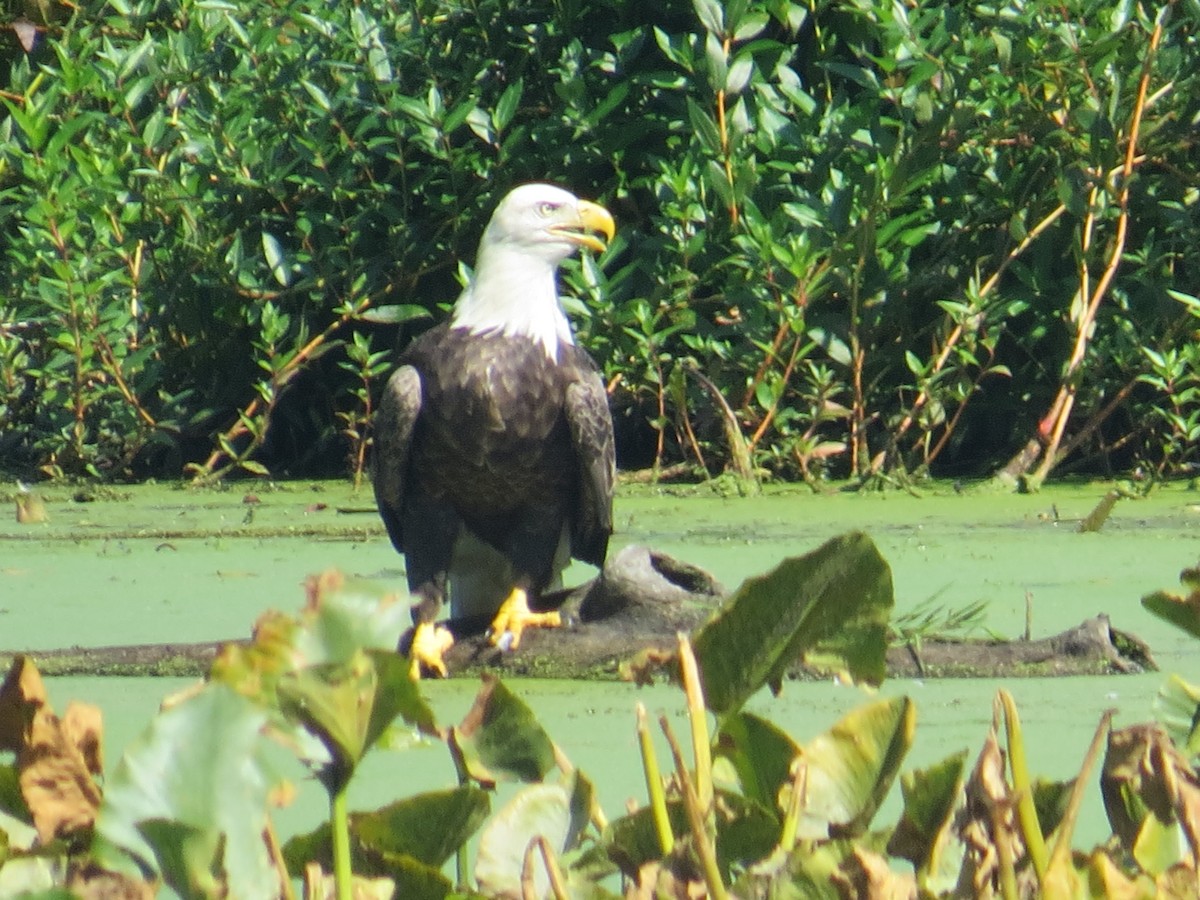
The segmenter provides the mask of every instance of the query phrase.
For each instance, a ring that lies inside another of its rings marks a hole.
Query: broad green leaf
[[[264,255],[273,276],[280,285],[286,287],[289,282],[289,274],[285,262],[285,257],[281,244],[275,236],[264,230],[261,235],[261,239]]]
[[[724,35],[724,13],[721,3],[716,0],[693,0],[693,7],[703,27],[712,35],[720,37]]]
[[[959,873],[963,849],[961,839],[953,830],[953,818],[958,805],[965,801],[963,790],[965,782],[967,751],[963,750],[928,768],[905,773],[900,780],[904,811],[889,840],[888,853],[909,860],[920,875],[923,884],[936,892],[952,889]]]
[[[704,147],[710,153],[719,155],[722,151],[721,138],[716,124],[706,110],[689,97],[686,104],[690,124],[693,131]]]
[[[1200,755],[1200,686],[1188,682],[1177,675],[1171,675],[1160,688],[1155,703],[1156,716],[1168,731],[1174,742],[1194,757]]]
[[[826,732],[803,746],[799,764],[805,766],[805,800],[797,831],[799,837],[817,839],[840,836],[856,836],[864,833],[886,795],[913,741],[915,726],[915,708],[907,697],[879,701],[854,709]]]
[[[483,684],[472,706],[461,723],[452,730],[451,744],[463,773],[487,787],[501,780],[540,781],[555,765],[555,747],[527,705],[508,690],[494,675],[484,674]]]
[[[504,132],[512,121],[516,113],[523,93],[524,85],[523,79],[519,78],[505,89],[498,101],[492,118],[492,122],[496,132],[500,133]]]
[[[752,12],[738,19],[733,37],[735,42],[742,42],[757,37],[770,24],[770,16],[764,12]]]
[[[349,780],[365,751],[366,737],[377,681],[375,670],[364,652],[347,662],[316,665],[281,675],[276,688],[280,708],[286,717],[301,724],[321,740],[331,757],[330,762],[321,764],[318,775],[331,793],[341,789]]]
[[[747,52],[738,55],[729,68],[725,79],[724,88],[728,94],[739,94],[748,84],[753,73],[753,56]]]
[[[437,868],[444,864],[482,825],[490,809],[490,793],[476,787],[468,785],[449,790],[420,794],[392,803],[373,812],[352,814],[350,818],[351,832],[358,845],[366,850],[386,854],[406,854],[427,865]],[[431,828],[429,823],[436,823],[437,828]]]
[[[150,819],[139,823],[139,830],[156,853],[165,882],[184,900],[207,900],[226,896],[221,877],[221,835],[210,829],[201,828],[173,820]]]
[[[301,629],[295,636],[293,645],[298,658],[305,664],[346,661],[361,648],[394,650],[398,645],[400,637],[412,622],[408,603],[379,586],[369,582],[349,581],[336,572],[328,572],[309,580],[310,603],[300,616]]]
[[[166,833],[167,823],[176,823],[202,846],[210,840],[220,845],[220,868],[242,896],[273,896],[278,888],[276,873],[263,837],[267,822],[267,794],[274,781],[263,759],[266,714],[252,702],[220,684],[208,684],[203,690],[157,716],[143,735],[131,744],[107,783],[96,829],[107,852],[118,847],[173,883],[186,883],[190,873],[175,870],[182,858],[164,846],[157,850],[142,831],[147,822],[159,822],[150,829],[156,839]],[[119,858],[111,864],[120,868]]]
[[[302,724],[320,739],[332,757],[328,764],[318,760],[320,777],[329,789],[338,790],[347,782],[365,753],[399,714],[428,731],[433,729],[432,716],[420,695],[415,681],[410,677],[408,661],[394,651],[359,651],[346,662],[320,664],[283,674],[276,687],[280,708],[287,717]]]
[[[737,793],[718,790],[716,803],[717,849],[718,862],[726,876],[736,868],[743,868],[765,858],[778,844],[780,833],[780,820],[771,808]],[[647,806],[614,821],[606,828],[602,840],[607,852],[624,874],[634,878],[644,864],[662,858],[651,809]],[[682,800],[669,800],[667,809],[672,831],[678,838],[689,833],[688,819]]]
[[[610,857],[628,878],[637,878],[641,868],[645,863],[662,858],[662,854],[652,809],[648,806],[644,806],[609,823],[604,832],[602,841]],[[668,816],[672,833],[676,835],[686,834],[688,830],[688,819],[682,801],[675,800],[667,803]]]
[[[767,684],[778,685],[791,665],[801,661],[827,671],[844,673],[856,681],[880,684],[885,675],[887,625],[893,603],[891,571],[867,535],[854,531],[831,540],[806,556],[789,558],[770,573],[747,580],[734,592],[717,616],[702,627],[693,639],[709,708],[721,716],[736,712],[749,697]]]
[[[800,746],[779,727],[767,720],[743,711],[723,718],[714,752],[731,763],[738,776],[741,792],[748,798],[756,801],[767,808],[782,811],[780,800],[781,792],[792,783],[791,765],[800,752]]]
[[[489,896],[520,896],[521,875],[526,849],[536,837],[544,838],[553,852],[558,854],[565,850],[570,826],[570,795],[564,787],[553,784],[532,784],[524,787],[502,808],[495,813],[481,833],[474,874],[482,891]],[[546,896],[548,884],[544,866],[538,863],[535,867],[535,896]]]
[[[436,871],[474,835],[486,818],[490,808],[490,794],[472,785],[452,789],[418,794],[393,802],[375,811],[350,814],[349,822],[354,870],[368,874],[397,876],[398,871],[405,869],[404,859]],[[307,861],[317,861],[329,870],[332,866],[332,848],[330,827],[327,821],[311,833],[293,838],[284,846],[284,857],[291,871],[301,871]]]

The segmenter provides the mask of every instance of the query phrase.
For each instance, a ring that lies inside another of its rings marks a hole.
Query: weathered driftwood
[[[620,664],[649,648],[673,650],[678,632],[688,632],[712,614],[727,593],[706,571],[645,547],[630,546],[613,555],[601,575],[579,587],[545,599],[562,611],[566,628],[528,631],[516,652],[503,652],[488,642],[484,622],[455,623],[458,641],[446,656],[452,674],[466,674],[489,668],[505,674],[543,677],[609,679],[618,677]],[[1156,668],[1148,649],[1138,638],[1113,628],[1106,615],[1099,615],[1063,633],[1039,640],[1010,642],[923,640],[889,648],[887,659],[890,677],[996,677],[1126,673]],[[30,655],[44,674],[135,675],[204,675],[224,641],[30,651]],[[0,666],[6,668],[17,651],[0,652]],[[797,677],[816,676],[797,667]]]

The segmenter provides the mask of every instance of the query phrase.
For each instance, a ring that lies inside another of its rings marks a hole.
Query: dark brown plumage
[[[571,557],[602,566],[611,532],[614,461],[612,425],[603,384],[594,362],[575,344],[558,303],[555,274],[558,263],[577,246],[602,246],[587,230],[595,227],[611,236],[612,221],[603,210],[549,185],[529,185],[512,192],[499,206],[482,240],[475,279],[459,300],[451,320],[426,333],[406,350],[387,386],[375,424],[375,492],[380,512],[396,550],[405,553],[409,588],[418,598],[416,644],[431,635],[431,624],[448,594],[453,618],[492,615],[519,591],[518,604],[559,584],[561,573]],[[414,645],[414,661],[441,672],[440,653],[430,660]],[[497,624],[495,631],[511,630],[514,647],[524,625]]]

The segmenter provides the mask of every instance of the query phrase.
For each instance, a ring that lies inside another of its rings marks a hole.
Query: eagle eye
[[[543,218],[548,218],[559,208],[559,204],[548,201],[543,201],[536,206],[536,211],[539,216]]]

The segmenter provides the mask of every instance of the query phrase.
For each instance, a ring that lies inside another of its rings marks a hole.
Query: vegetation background
[[[1200,3],[828,0],[694,0],[641,4],[610,0],[431,2],[288,0],[2,0],[0,17],[0,469],[11,476],[218,476],[233,471],[300,475],[364,469],[370,413],[393,352],[453,302],[491,207],[516,182],[548,179],[608,204],[618,218],[619,238],[601,260],[584,259],[564,272],[572,319],[609,378],[622,466],[688,474],[765,471],[782,478],[1001,474],[1038,483],[1053,470],[1182,472],[1198,462],[1200,266]]]

